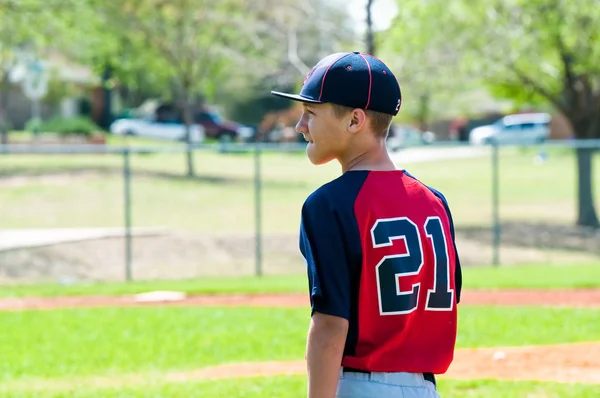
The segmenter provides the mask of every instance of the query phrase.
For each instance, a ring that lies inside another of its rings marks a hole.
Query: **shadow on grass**
[[[11,167],[0,169],[0,185],[4,182],[14,178],[39,177],[59,177],[64,176],[87,177],[108,176],[115,177],[119,176],[123,177],[124,172],[122,167],[108,165],[84,166],[51,165],[43,168],[23,167]],[[169,181],[184,181],[204,183],[219,185],[246,185],[255,183],[254,177],[241,177],[210,175],[197,171],[195,176],[189,176],[184,172],[179,173],[144,169],[131,169],[131,176],[134,181],[136,178],[159,179]],[[273,188],[305,188],[310,185],[305,181],[273,180],[263,178],[260,184],[264,187]]]
[[[578,227],[574,225],[544,223],[522,222],[513,221],[501,223],[501,244],[507,244],[518,247],[550,249],[554,249],[577,252],[582,252],[594,254],[600,256],[600,230],[594,230]],[[456,227],[457,233],[472,241],[488,244],[492,241],[492,230],[488,227]]]

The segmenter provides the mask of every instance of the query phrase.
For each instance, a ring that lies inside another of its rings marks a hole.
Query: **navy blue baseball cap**
[[[344,52],[329,55],[322,59],[310,70],[305,79],[300,94],[294,94],[271,91],[271,94],[306,103],[331,103],[349,107],[375,111],[396,116],[401,106],[401,92],[399,84],[395,76],[387,66],[380,60],[370,55],[357,52]]]

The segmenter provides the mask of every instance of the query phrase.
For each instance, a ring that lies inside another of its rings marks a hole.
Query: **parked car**
[[[182,109],[167,103],[137,112],[145,116],[134,118],[121,118],[117,120],[110,126],[110,130],[113,134],[134,135],[152,138],[186,141],[185,126]],[[191,126],[191,142],[196,143],[201,143],[207,138],[213,138],[223,142],[229,142],[239,140],[248,140],[254,136],[254,129],[224,119],[216,111],[209,108],[202,108],[193,115],[195,120]]]
[[[550,131],[549,125],[551,120],[551,115],[547,113],[524,113],[504,116],[494,123],[489,125],[485,125],[472,129],[469,134],[469,141],[471,145],[500,144],[527,144],[542,143],[548,139]]]
[[[195,114],[195,122],[204,127],[207,138],[214,138],[222,142],[230,142],[238,140],[249,141],[254,135],[254,129],[236,122],[225,120],[217,111],[206,108]]]
[[[155,115],[152,115],[144,118],[123,118],[115,120],[110,126],[109,130],[112,134],[119,135],[137,136],[160,139],[178,141],[186,141],[186,133],[185,124],[180,120],[165,120],[157,119]],[[194,124],[190,126],[190,139],[192,143],[202,143],[205,139],[205,130],[203,126],[198,124]]]
[[[435,134],[430,131],[421,132],[420,130],[410,125],[392,125],[389,132],[387,140],[387,145],[390,150],[395,151],[402,148],[425,145],[429,145],[435,141]]]

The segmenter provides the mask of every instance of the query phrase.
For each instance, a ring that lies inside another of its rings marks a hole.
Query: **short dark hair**
[[[379,138],[387,138],[389,130],[393,117],[392,115],[370,110],[364,110],[367,116],[371,127]],[[347,107],[342,105],[334,104],[332,103],[333,110],[336,117],[340,118],[351,112],[354,108]]]

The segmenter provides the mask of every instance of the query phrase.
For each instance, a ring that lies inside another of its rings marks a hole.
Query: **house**
[[[82,107],[81,99],[89,96],[89,90],[98,85],[99,79],[89,67],[75,64],[59,54],[52,53],[44,58],[44,62],[50,74],[47,94],[40,102],[40,114],[43,119],[56,115],[68,117],[87,112]],[[19,130],[24,128],[27,122],[32,117],[32,101],[27,98],[23,91],[22,84],[23,71],[24,65],[18,64],[9,71],[9,80],[8,89],[1,93],[1,104],[4,110],[9,129]]]

